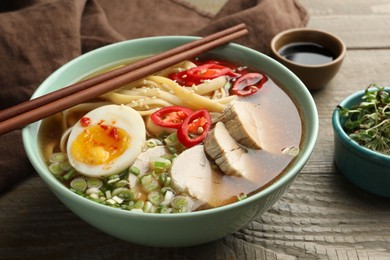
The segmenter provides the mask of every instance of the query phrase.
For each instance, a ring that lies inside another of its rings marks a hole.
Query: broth
[[[335,58],[332,52],[328,49],[321,45],[315,43],[307,42],[302,42],[300,43],[294,43],[288,44],[282,47],[279,51],[280,55],[281,55],[290,60],[296,63],[308,65],[318,65],[328,63],[334,60]]]
[[[250,103],[254,109],[256,122],[260,127],[262,147],[262,150],[247,149],[247,154],[239,162],[245,169],[245,177],[224,175],[211,159],[207,170],[213,172],[212,178],[207,183],[209,187],[207,194],[208,199],[207,203],[198,203],[195,210],[221,206],[238,200],[241,195],[249,195],[262,189],[267,186],[280,176],[285,172],[295,157],[290,154],[282,152],[287,148],[300,148],[303,133],[302,124],[299,111],[293,101],[286,92],[270,78],[256,93],[247,97],[239,97],[238,100]],[[39,139],[44,158],[49,162],[50,154],[60,151],[60,141],[61,135],[64,130],[61,125],[63,119],[60,113],[44,120],[41,125],[39,133]],[[188,169],[183,169],[183,171],[190,171],[194,162],[188,161]],[[142,191],[139,196],[145,198],[149,195]],[[76,117],[80,117],[84,114],[78,110]],[[62,180],[65,185],[69,186],[69,180]],[[182,194],[180,191],[175,193]]]

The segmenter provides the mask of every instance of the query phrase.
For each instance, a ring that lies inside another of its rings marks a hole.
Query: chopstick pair
[[[0,111],[0,135],[7,133],[54,114],[81,103],[97,97],[101,95],[114,90],[122,86],[174,65],[182,61],[193,58],[207,51],[225,44],[248,33],[245,24],[240,24],[199,39],[136,62],[77,83],[37,98]]]

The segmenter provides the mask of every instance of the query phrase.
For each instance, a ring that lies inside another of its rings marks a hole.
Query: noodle
[[[148,78],[157,82],[162,85],[166,85],[174,92],[177,97],[181,99],[184,104],[193,109],[197,109],[204,108],[212,112],[222,112],[225,107],[225,105],[213,101],[203,96],[196,94],[193,90],[189,90],[181,86],[175,82],[170,79],[164,77],[158,76],[149,76]]]

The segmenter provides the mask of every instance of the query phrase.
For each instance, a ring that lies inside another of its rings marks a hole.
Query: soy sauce
[[[300,42],[288,44],[282,47],[279,51],[280,55],[296,63],[308,65],[317,65],[331,62],[335,58],[333,54],[330,50],[319,44],[308,42]]]

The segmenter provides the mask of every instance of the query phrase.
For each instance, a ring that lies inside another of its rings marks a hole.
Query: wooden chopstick
[[[113,78],[132,71],[179,53],[201,45],[238,31],[245,28],[245,24],[240,24],[219,32],[174,48],[138,61],[117,69],[105,73],[92,78],[81,81],[61,89],[42,96],[0,111],[0,122],[10,118],[54,101],[60,98],[80,91]]]
[[[178,47],[118,69],[105,73],[101,75],[78,83],[51,93],[41,97],[1,111],[0,115],[2,119],[0,123],[0,135],[7,133],[54,114],[78,104],[82,103],[106,93],[114,90],[124,85],[174,65],[184,60],[193,58],[209,50],[223,45],[248,33],[243,24],[235,26],[200,39]]]

